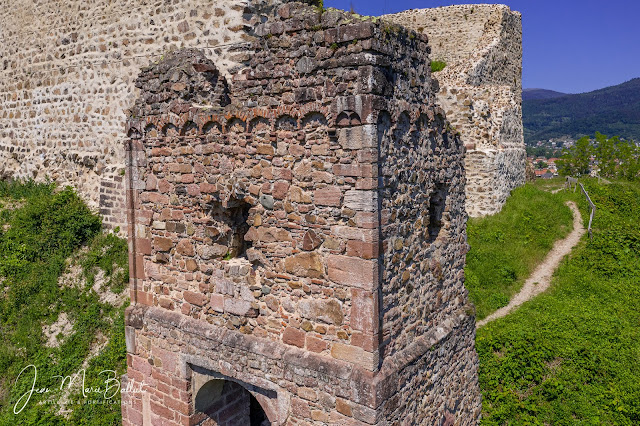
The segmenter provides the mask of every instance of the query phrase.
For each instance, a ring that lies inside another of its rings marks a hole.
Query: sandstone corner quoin
[[[0,143],[0,175],[12,178],[53,176],[58,182],[72,184],[102,215],[108,227],[128,225],[132,306],[126,312],[127,374],[122,384],[142,385],[143,393],[122,393],[123,424],[346,424],[475,424],[479,418],[478,359],[474,349],[475,322],[464,285],[467,211],[476,216],[499,211],[511,188],[524,182],[524,149],[520,108],[521,31],[519,15],[502,6],[483,5],[410,11],[380,20],[296,3],[186,0],[152,5],[120,0],[96,11],[81,1],[71,1],[50,20],[36,6],[4,11],[4,22],[34,21],[33,26],[7,25],[2,34],[5,51]],[[436,58],[448,63],[444,70],[432,75],[428,64]]]

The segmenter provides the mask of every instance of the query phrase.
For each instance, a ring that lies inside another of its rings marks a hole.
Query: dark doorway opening
[[[195,398],[195,409],[190,422],[191,426],[270,426],[271,424],[262,407],[255,397],[249,391],[239,384],[232,381],[220,379],[213,379],[204,384],[198,392]]]

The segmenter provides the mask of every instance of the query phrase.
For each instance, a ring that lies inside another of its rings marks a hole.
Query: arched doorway
[[[257,399],[247,390],[239,384],[229,380],[219,379],[212,379],[205,383],[197,392],[194,403],[194,413],[191,417],[191,426],[270,426],[271,424]]]

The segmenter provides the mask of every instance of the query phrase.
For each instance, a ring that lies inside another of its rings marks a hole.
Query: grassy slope
[[[518,291],[537,264],[541,262],[552,247],[555,241],[567,235],[572,226],[572,216],[570,210],[561,201],[560,196],[551,194],[528,184],[515,190],[500,213],[496,215],[477,219],[470,219],[468,223],[468,241],[471,248],[467,255],[466,276],[466,286],[476,307],[478,319],[482,319],[499,308],[506,305],[512,296]]]
[[[480,358],[480,381],[483,394],[483,424],[550,424],[557,425],[590,424],[638,424],[640,420],[640,271],[640,185],[626,184],[599,185],[596,181],[587,181],[585,185],[598,209],[594,221],[594,237],[592,243],[585,239],[560,266],[549,291],[520,307],[516,312],[486,326],[478,331],[476,345]],[[579,192],[560,195],[578,202],[584,218],[588,213],[584,197]]]
[[[0,297],[0,333],[3,343],[0,347],[0,425],[120,424],[119,400],[117,404],[72,404],[66,408],[73,410],[68,419],[54,414],[58,409],[60,380],[53,375],[70,375],[78,371],[89,352],[99,330],[110,340],[107,346],[88,363],[85,386],[104,386],[105,376],[97,374],[104,369],[116,370],[121,375],[125,367],[123,308],[100,302],[99,297],[91,288],[97,268],[103,269],[107,278],[105,285],[117,293],[123,290],[127,281],[127,251],[126,242],[112,234],[102,234],[100,219],[90,211],[71,189],[55,191],[52,185],[42,185],[0,182]],[[65,312],[74,324],[70,335],[62,340],[60,346],[52,348],[46,346],[42,326],[55,322],[60,312]],[[33,378],[32,370],[16,382],[19,372],[30,363],[38,368],[37,387],[49,387],[51,392],[40,395],[34,394],[22,412],[16,415],[12,412],[20,396],[30,389]],[[82,271],[81,281],[65,288],[58,285],[59,276],[69,267],[66,259],[73,255]],[[71,400],[104,399],[93,395],[85,399],[77,393],[71,395]],[[83,245],[89,247],[80,255],[76,254]]]

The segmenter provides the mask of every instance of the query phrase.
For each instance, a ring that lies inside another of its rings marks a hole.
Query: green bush
[[[118,294],[125,288],[128,277],[126,242],[115,235],[101,233],[101,219],[91,211],[70,187],[57,191],[52,183],[40,184],[28,182],[0,182],[0,282],[0,327],[3,343],[0,347],[0,425],[29,425],[82,424],[57,415],[60,379],[55,379],[56,375],[70,375],[77,371],[87,356],[99,329],[110,341],[106,348],[88,364],[87,378],[95,378],[100,370],[107,366],[122,375],[125,368],[125,352],[122,334],[123,306],[119,308],[100,302],[100,296],[89,286],[72,285],[62,286],[57,282],[68,267],[68,259],[75,257],[89,283],[93,284],[97,268],[103,269],[108,281],[105,285]],[[26,408],[18,415],[13,413],[13,406],[29,387],[27,381],[16,379],[23,368],[32,363],[38,370],[38,386],[48,387],[53,391],[49,394],[34,395]],[[71,333],[56,347],[46,347],[42,325],[55,323],[60,312],[65,312],[73,325]],[[120,405],[100,405],[89,407],[95,421],[101,424],[118,424],[120,417]],[[82,412],[89,408],[82,404],[67,407]],[[83,252],[78,249],[88,246]]]

